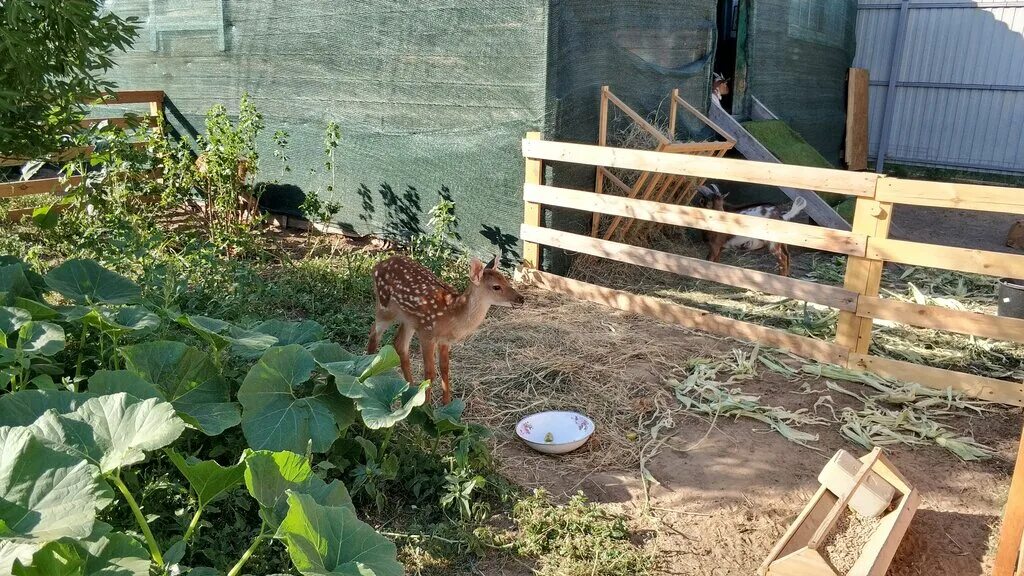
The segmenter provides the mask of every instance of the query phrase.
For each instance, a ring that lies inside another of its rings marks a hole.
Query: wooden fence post
[[[869,117],[869,91],[870,81],[868,69],[851,68],[849,72],[846,130],[845,159],[849,170],[866,170],[868,166]]]
[[[605,85],[601,87],[600,100],[600,114],[599,123],[598,146],[607,146],[608,112],[609,99],[608,101],[609,87]],[[604,186],[604,175],[602,167],[596,167],[595,193],[602,194]],[[592,224],[591,235],[597,238],[600,224],[601,214],[596,212],[592,216]]]
[[[525,185],[542,184],[543,174],[543,161],[527,158],[525,162]],[[523,250],[523,265],[528,268],[541,269],[541,253],[539,244],[524,241]],[[526,201],[524,207],[524,224],[538,227],[542,226],[542,206],[537,203]],[[528,132],[525,138],[529,140],[541,140],[541,132]]]
[[[869,248],[872,239],[883,239],[887,237],[891,223],[893,204],[886,202],[880,202],[869,198],[859,197],[856,202],[856,208],[852,230],[856,234],[867,234]],[[878,296],[884,262],[863,257],[848,256],[844,287],[863,296]],[[869,318],[862,318],[851,312],[841,312],[837,329],[836,343],[849,350],[850,354],[866,354],[870,346],[872,335],[873,320]]]
[[[1006,504],[993,571],[993,576],[1013,576],[1018,568],[1018,559],[1024,533],[1024,434],[1022,434],[1013,475]]]

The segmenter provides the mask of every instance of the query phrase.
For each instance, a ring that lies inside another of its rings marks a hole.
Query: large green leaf
[[[50,320],[60,318],[60,313],[47,305],[34,300],[19,297],[13,299],[12,304],[17,307],[27,311],[31,314],[33,320]],[[1,296],[0,303],[4,300]]]
[[[174,450],[168,450],[168,455],[171,461],[188,480],[197,497],[199,507],[203,508],[218,496],[242,483],[246,467],[244,461],[232,466],[225,467],[214,461],[201,461],[194,458],[186,459]]]
[[[14,299],[19,297],[34,300],[38,299],[38,295],[32,285],[27,274],[28,269],[23,263],[17,262],[5,264],[0,263],[0,293],[5,293],[5,303],[12,303]]]
[[[157,387],[163,399],[171,402],[183,418],[206,434],[214,436],[239,423],[241,419],[238,405],[230,401],[230,388],[209,356],[200,350],[175,341],[155,341],[122,348],[121,353],[125,357],[128,369]]]
[[[208,342],[217,350],[222,350],[230,345],[233,353],[245,358],[255,358],[268,348],[277,344],[277,339],[271,335],[245,330],[231,323],[218,319],[196,315],[191,316],[181,316],[176,320],[181,324],[192,329],[202,338]]]
[[[273,319],[261,323],[253,328],[254,332],[272,336],[277,340],[276,345],[281,346],[293,344],[311,344],[323,340],[324,336],[324,329],[322,325],[312,320],[305,320],[297,322],[291,322]]]
[[[98,307],[98,316],[102,326],[106,329],[111,329],[121,331],[144,332],[153,330],[161,324],[158,316],[143,306],[124,306],[113,309],[106,307]]]
[[[69,299],[80,304],[126,304],[141,298],[141,288],[129,279],[103,267],[93,260],[83,259],[73,259],[65,262],[45,275],[45,281],[49,287]]]
[[[397,550],[392,542],[379,534],[369,525],[359,520],[351,509],[321,505],[311,496],[290,491],[288,495],[288,512],[279,529],[279,537],[284,538],[294,567],[305,576],[401,576],[405,573],[402,565],[396,560]]]
[[[13,576],[149,576],[151,563],[147,550],[138,542],[126,534],[111,532],[91,541],[84,540],[80,541],[64,539],[50,543],[37,550],[28,563],[16,562],[12,568]]]
[[[48,322],[31,321],[21,326],[18,332],[18,348],[29,354],[48,356],[53,356],[65,348],[65,333],[61,326]]]
[[[315,387],[310,380],[317,365],[312,354],[300,345],[270,348],[249,371],[238,392],[238,399],[243,408],[242,429],[249,444],[253,449],[286,450],[298,453],[304,452],[311,441],[313,452],[326,452],[339,436],[342,429],[351,424],[352,414],[350,402],[328,387]]]
[[[32,320],[32,314],[24,309],[12,307],[0,307],[0,336],[12,334],[17,331],[22,326]]]
[[[336,343],[327,341],[322,341],[306,345],[307,350],[309,350],[318,364],[322,366],[330,363],[354,360],[356,356],[352,354]]]
[[[344,484],[337,480],[327,483],[315,474],[306,458],[295,453],[286,451],[274,452],[249,450],[244,457],[246,468],[244,475],[245,483],[248,490],[261,506],[261,513],[270,526],[276,528],[284,518],[287,511],[287,492],[292,491],[310,495],[326,505],[354,509],[350,496]]]
[[[184,430],[185,423],[176,416],[172,405],[154,398],[141,400],[123,393],[90,398],[73,412],[64,415],[48,412],[33,425],[42,439],[53,448],[82,457],[97,465],[104,474],[112,473],[123,467],[142,462],[147,452],[165,447],[177,439]]]
[[[362,381],[396,368],[400,363],[400,359],[395,349],[391,346],[385,346],[375,355],[356,356],[346,360],[322,363],[322,367],[339,381],[351,381],[353,377],[357,380]]]
[[[375,429],[392,427],[406,418],[414,408],[424,404],[429,382],[424,383],[416,389],[411,389],[409,385],[402,377],[392,373],[386,373],[371,377],[356,385],[363,390],[355,399],[356,406],[359,411],[364,423],[368,428]]]
[[[63,390],[25,390],[0,396],[0,422],[12,426],[29,426],[49,410],[54,410],[59,414],[64,414],[74,411],[86,400],[92,397],[92,394],[74,392]]]
[[[19,258],[12,256],[0,256],[0,267],[15,264],[22,266],[22,272],[34,294],[30,297],[36,299],[48,290],[43,276],[33,270],[31,266]],[[1,285],[0,291],[6,291]]]
[[[92,533],[96,515],[96,509],[107,502],[105,490],[95,468],[79,456],[60,452],[48,446],[35,435],[34,427],[0,427],[0,537],[20,541],[46,542],[64,537],[85,538]]]
[[[154,384],[135,373],[127,370],[99,370],[88,378],[88,391],[95,395],[107,395],[122,392],[139,399],[156,398],[162,400],[166,400],[161,390]]]

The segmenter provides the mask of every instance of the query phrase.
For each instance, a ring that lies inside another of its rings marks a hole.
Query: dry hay
[[[547,410],[569,410],[581,412],[595,421],[595,433],[587,444],[570,455],[559,456],[559,474],[576,475],[581,479],[597,471],[638,470],[643,444],[651,437],[650,429],[668,407],[679,408],[662,382],[662,377],[693,356],[706,355],[714,340],[681,328],[666,326],[644,317],[615,312],[599,305],[574,300],[539,289],[527,289],[528,307],[498,314],[482,326],[476,335],[457,351],[453,363],[458,385],[466,386],[467,416],[493,430],[505,472],[525,487],[540,485],[537,475],[551,457],[530,452],[514,434],[514,427],[523,416]]]
[[[881,523],[881,518],[863,516],[846,510],[822,545],[819,550],[823,557],[830,562],[838,574],[847,574],[861,554],[862,550]]]

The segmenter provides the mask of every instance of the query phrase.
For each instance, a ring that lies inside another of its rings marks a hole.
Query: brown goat
[[[719,262],[723,249],[734,248],[750,251],[758,250],[767,247],[769,252],[775,257],[779,265],[779,274],[785,276],[790,275],[790,254],[786,244],[716,232],[705,232],[705,238],[709,244],[708,261]],[[761,217],[778,220],[790,221],[800,214],[806,206],[806,201],[799,197],[788,212],[783,213],[779,207],[764,203],[726,209],[725,203],[726,195],[721,193],[717,185],[713,185],[702,186],[698,189],[699,197],[706,208],[750,216]]]

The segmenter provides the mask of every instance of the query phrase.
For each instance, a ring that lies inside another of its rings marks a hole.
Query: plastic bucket
[[[998,292],[998,315],[1002,317],[1007,317],[1024,319],[1024,280],[1003,279],[999,281]]]

